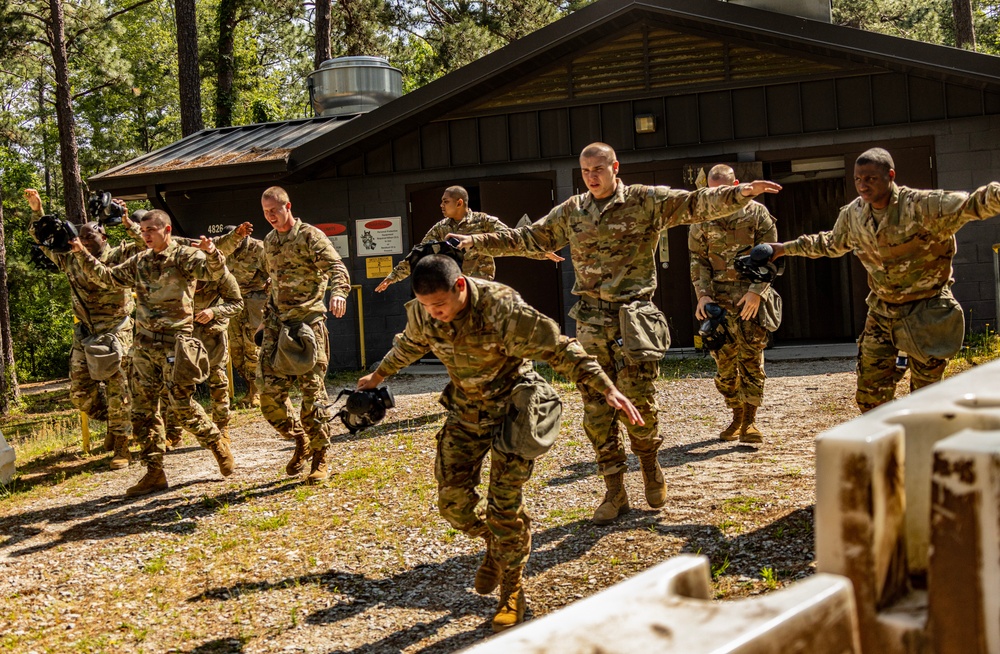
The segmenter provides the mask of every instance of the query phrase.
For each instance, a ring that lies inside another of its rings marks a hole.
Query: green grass
[[[773,568],[768,566],[761,569],[761,576],[766,587],[770,590],[774,590],[778,586],[777,577],[777,573]]]
[[[660,378],[670,380],[707,377],[715,374],[716,368],[714,360],[708,356],[696,356],[686,357],[668,357],[660,361]]]
[[[760,508],[764,501],[757,498],[744,496],[737,497],[724,500],[723,507],[726,511],[745,514],[750,513]]]

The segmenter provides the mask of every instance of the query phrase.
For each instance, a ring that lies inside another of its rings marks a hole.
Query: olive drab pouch
[[[313,370],[318,362],[318,347],[316,335],[309,323],[289,323],[283,324],[278,335],[271,361],[273,370],[283,376],[297,376],[305,374]]]
[[[557,393],[538,373],[529,370],[512,389],[507,413],[498,434],[494,438],[493,446],[501,452],[532,460],[546,453],[553,445],[558,435],[561,421],[562,405]]]
[[[120,370],[125,351],[115,333],[103,333],[94,335],[81,339],[81,345],[83,349],[89,374],[93,381],[103,381],[109,379]]]
[[[782,318],[782,309],[783,303],[781,297],[773,287],[768,287],[761,295],[761,301],[758,310],[757,317],[761,325],[769,332],[775,332],[780,326]]]
[[[892,330],[893,343],[900,350],[925,361],[930,358],[948,359],[957,354],[963,344],[965,329],[964,313],[960,305],[951,293],[950,289],[944,289],[940,295],[915,302],[908,314],[893,322]]]
[[[622,341],[621,350],[628,363],[633,364],[649,361],[658,361],[664,356],[670,345],[669,328],[664,314],[651,301],[635,301],[620,307],[619,314]]]
[[[210,365],[207,349],[199,339],[186,335],[177,335],[175,339],[174,358],[174,365],[172,375],[172,380],[175,384],[188,385],[202,383],[209,377]]]

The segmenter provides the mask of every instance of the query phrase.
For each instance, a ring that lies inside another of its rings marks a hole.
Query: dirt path
[[[43,473],[56,482],[0,499],[0,651],[354,652],[452,652],[487,636],[496,598],[477,596],[470,586],[481,555],[479,545],[454,532],[437,514],[433,470],[434,434],[444,417],[435,397],[446,380],[440,376],[413,376],[391,380],[398,406],[376,430],[338,437],[332,455],[333,478],[321,487],[307,487],[283,474],[292,447],[251,411],[238,414],[232,433],[238,471],[223,481],[210,454],[186,436],[186,447],[168,455],[166,468],[171,487],[166,493],[126,500],[122,492],[142,475],[140,466],[109,473],[104,456],[60,460]],[[855,416],[853,360],[768,364],[767,401],[757,420],[768,439],[759,449],[719,441],[716,434],[729,420],[710,377],[659,382],[663,463],[672,499],[658,512],[645,507],[637,461],[631,456],[627,485],[634,509],[613,526],[595,528],[588,518],[602,495],[590,447],[580,428],[581,408],[578,395],[569,386],[560,389],[566,403],[562,441],[538,463],[525,495],[533,521],[534,545],[526,584],[530,615],[543,615],[681,552],[698,552],[711,557],[719,599],[732,599],[769,590],[761,571],[772,568],[780,585],[813,573],[814,437],[824,429]]]

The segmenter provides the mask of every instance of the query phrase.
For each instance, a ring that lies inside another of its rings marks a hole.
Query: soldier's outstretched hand
[[[549,260],[557,263],[565,260],[565,258],[561,256],[554,252],[549,252],[544,255]]]
[[[249,236],[253,233],[253,227],[251,222],[247,221],[240,224],[235,230],[238,235],[242,238]]]
[[[344,316],[346,311],[346,298],[334,296],[330,298],[329,309],[336,319]]]
[[[458,249],[466,250],[472,247],[472,237],[468,235],[450,233],[446,235],[446,240],[454,239],[458,241]]]
[[[24,189],[24,196],[32,210],[39,213],[42,209],[42,203],[38,190],[31,188]]]
[[[375,288],[375,292],[381,293],[386,290],[391,283],[389,277],[387,277]]]
[[[605,393],[606,403],[613,408],[623,411],[631,424],[645,425],[644,421],[641,416],[638,410],[616,387],[613,387]]]
[[[745,184],[741,185],[741,194],[747,197],[755,197],[763,193],[768,193],[775,194],[782,190],[782,186],[774,182],[765,180],[758,180]]]
[[[201,235],[196,247],[210,254],[216,250],[216,246],[214,242],[209,238],[204,235]]]
[[[779,243],[771,243],[767,245],[769,245],[772,247],[773,253],[771,257],[771,261],[774,261],[781,257],[785,255],[783,244]]]

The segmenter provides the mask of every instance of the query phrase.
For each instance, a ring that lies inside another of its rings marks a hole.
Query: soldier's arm
[[[227,270],[220,282],[220,298],[222,302],[212,307],[216,319],[232,318],[240,313],[244,306],[244,301],[240,292],[238,284],[234,276]]]
[[[245,223],[229,233],[212,238],[216,245],[223,254],[228,257],[237,249],[244,239],[250,237],[243,228],[244,225],[249,225],[249,223]]]
[[[190,248],[178,255],[182,258],[181,267],[190,274],[193,278],[204,281],[214,281],[220,279],[227,271],[225,264],[225,257],[210,239],[203,237],[198,243],[197,248]]]
[[[409,262],[405,258],[401,260],[376,288],[376,292],[382,292],[391,284],[402,281],[410,275],[411,269]],[[428,231],[423,238],[417,245],[429,242],[444,240],[448,230],[446,226],[450,221],[446,219],[434,224]]]
[[[954,234],[967,222],[989,219],[1000,214],[1000,183],[992,182],[971,193],[942,191],[914,191],[918,196],[916,209],[925,222],[933,224],[937,231],[946,235]]]
[[[513,229],[504,223],[498,218],[493,216],[487,216],[482,233],[500,233],[513,231]],[[538,260],[548,259],[552,259],[552,252],[541,252],[531,251],[529,252],[504,254],[499,256],[520,256],[526,258]],[[562,257],[555,259],[560,261]]]
[[[95,257],[80,243],[79,239],[74,239],[71,243],[72,251],[74,256],[80,257],[84,270],[92,280],[106,287],[113,287],[130,288],[136,285],[138,270],[138,254],[117,265],[109,267]]]
[[[646,205],[653,217],[654,223],[659,230],[682,224],[691,224],[710,221],[733,214],[751,201],[750,184],[742,184],[735,186],[726,185],[713,188],[706,187],[692,191],[661,186],[648,186]]]
[[[569,243],[568,230],[567,202],[552,209],[546,216],[530,225],[495,233],[471,235],[470,246],[485,254],[493,256],[517,255],[526,256],[531,253],[545,254],[558,251]]]
[[[314,261],[319,271],[327,273],[330,278],[328,287],[333,298],[345,299],[350,294],[350,276],[346,266],[341,259],[329,239],[325,237],[316,238],[311,245]]]
[[[383,358],[376,370],[376,374],[382,378],[389,377],[417,361],[430,351],[430,343],[422,333],[421,325],[423,321],[419,315],[420,307],[416,301],[410,301],[406,306],[408,317],[407,324],[403,331],[394,337],[392,348]]]
[[[24,193],[25,197],[29,204],[32,214],[28,227],[28,232],[35,243],[38,244],[45,256],[51,260],[63,271],[64,258],[68,255],[53,252],[48,248],[41,245],[35,235],[34,228],[36,223],[43,215],[41,198],[36,189],[25,189]]]
[[[697,225],[693,225],[689,230],[688,243],[690,254],[690,276],[697,298],[707,297],[712,298],[712,269],[711,264],[707,257],[707,246],[702,229]]]
[[[816,234],[803,235],[794,240],[778,244],[780,247],[775,249],[775,258],[782,256],[802,256],[810,258],[836,258],[846,254],[854,249],[854,241],[851,228],[851,204],[842,209],[832,230],[820,232]]]

